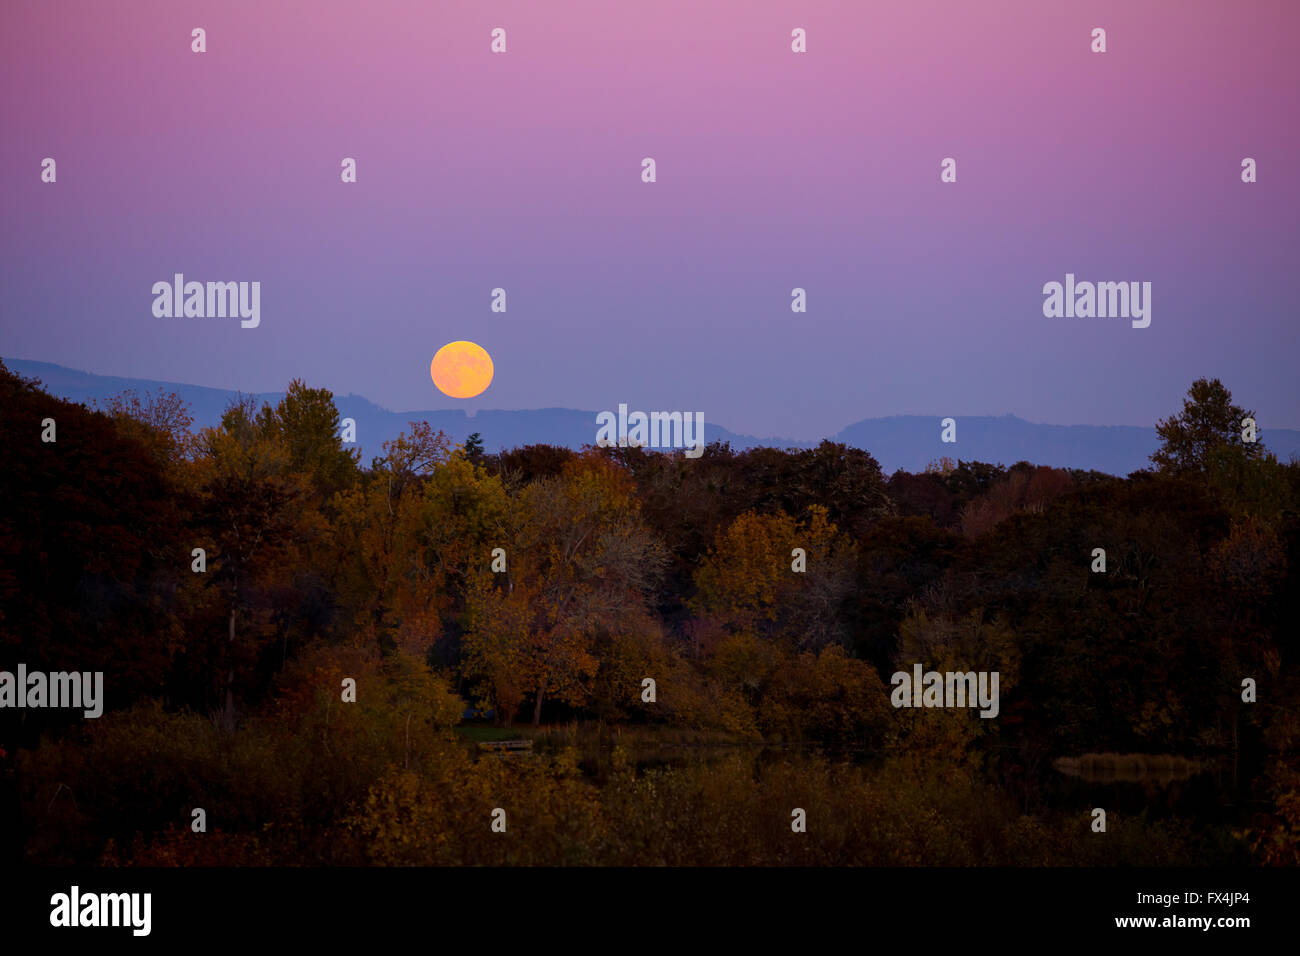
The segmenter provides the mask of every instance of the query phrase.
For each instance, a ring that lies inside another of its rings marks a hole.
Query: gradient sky
[[[123,2],[4,0],[0,27],[0,355],[49,361],[94,372],[256,391],[280,391],[293,376],[396,409],[555,407],[703,411],[706,420],[748,434],[815,440],[861,418],[898,414],[1015,414],[1040,423],[1149,425],[1176,409],[1193,378],[1219,376],[1264,427],[1300,427],[1300,308],[1300,4],[1291,0],[1056,0],[795,2],[791,0],[519,0]],[[1081,279],[1152,281],[1152,326],[1138,330],[1122,319],[1045,319],[1041,286],[1069,272]],[[241,330],[237,319],[155,319],[150,288],[178,271],[189,279],[261,281],[261,327]],[[428,365],[439,346],[460,338],[483,344],[495,362],[495,381],[480,398],[455,402],[433,388]],[[957,158],[958,183],[939,183],[939,160]],[[508,54],[488,52],[494,26],[508,29]],[[1260,182],[1240,183],[1240,160],[1257,158]],[[340,183],[342,157],[358,159],[358,184]],[[1108,53],[1089,52],[1092,27],[1108,29]],[[489,312],[489,291],[507,288],[509,312]],[[808,30],[808,54],[790,53],[792,27]],[[790,312],[792,287],[808,289],[808,314]],[[39,182],[44,156],[58,160],[58,184]],[[640,182],[641,157],[657,159],[658,183]],[[207,28],[208,53],[190,52],[192,27]]]

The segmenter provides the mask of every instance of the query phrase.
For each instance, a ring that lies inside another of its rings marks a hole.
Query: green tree
[[[358,450],[343,448],[340,439],[340,418],[330,390],[308,388],[302,380],[294,379],[272,413],[265,406],[257,421],[263,430],[274,432],[288,450],[290,470],[304,473],[313,485],[325,498],[353,484],[357,477]]]
[[[1149,457],[1159,471],[1171,473],[1205,473],[1213,451],[1224,446],[1236,450],[1247,460],[1253,460],[1263,454],[1263,444],[1257,441],[1248,444],[1242,439],[1243,418],[1254,418],[1254,413],[1233,404],[1231,393],[1218,379],[1208,380],[1201,378],[1192,384],[1184,401],[1182,413],[1157,422],[1156,430],[1163,443],[1161,448]]]
[[[476,432],[469,435],[464,447],[465,456],[474,464],[480,464],[484,456],[484,443],[480,433]]]

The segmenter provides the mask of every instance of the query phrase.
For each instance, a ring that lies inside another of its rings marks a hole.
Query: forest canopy
[[[96,721],[62,710],[0,711],[0,765],[9,857],[39,863],[1029,863],[1300,862],[1296,633],[1300,633],[1300,467],[1243,438],[1245,411],[1218,380],[1194,382],[1180,412],[1161,422],[1151,468],[1123,478],[1028,463],[937,462],[922,473],[884,474],[870,452],[827,441],[810,450],[708,446],[699,458],[628,448],[523,447],[491,454],[415,422],[366,466],[342,443],[332,393],[295,380],[277,405],[234,402],[215,427],[199,429],[176,396],[126,393],[94,409],[61,400],[0,365],[0,498],[0,669],[103,671],[108,705]],[[1228,822],[1129,813],[1105,852],[1090,840],[1083,809],[1049,799],[1038,767],[1085,753],[1174,755],[1249,769],[1251,811]],[[918,664],[947,671],[998,671],[1003,700],[998,718],[890,707],[890,675]],[[737,746],[717,760],[655,766],[627,748],[660,740]],[[508,800],[521,840],[506,850],[468,835]],[[476,736],[531,735],[534,753],[509,760],[480,753]],[[797,850],[784,845],[791,806],[807,807],[822,827]],[[754,755],[773,745],[809,745],[771,766]],[[206,807],[214,831],[191,831],[192,807]],[[1243,678],[1258,685],[1258,702],[1243,703]]]

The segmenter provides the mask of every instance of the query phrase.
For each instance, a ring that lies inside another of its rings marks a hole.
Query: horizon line
[[[1061,428],[1120,428],[1155,429],[1156,424],[1137,425],[1118,423],[1098,424],[1033,421],[1013,411],[996,414],[963,413],[959,415],[908,412],[863,417],[844,425],[835,433],[818,438],[794,438],[782,436],[762,436],[725,429],[737,437],[768,441],[785,441],[811,443],[833,440],[835,435],[863,422],[910,418],[944,418],[989,419],[1012,418],[1030,425]],[[247,391],[237,388],[95,372],[41,359],[30,359],[11,356],[0,356],[7,366],[11,361],[48,366],[75,373],[101,378],[141,381],[154,385],[198,388],[257,397],[284,394],[285,388],[260,391]],[[601,412],[567,406],[542,406],[531,408],[476,408],[454,407],[395,410],[378,403],[361,393],[350,391],[345,393],[329,389],[335,398],[348,397],[362,400],[384,413],[395,415],[460,412],[469,420],[484,412],[512,413],[558,411],[596,415]],[[1300,431],[1300,426],[1276,426],[1259,423],[1259,431]],[[714,427],[724,427],[715,422]],[[329,386],[308,386],[315,388]]]

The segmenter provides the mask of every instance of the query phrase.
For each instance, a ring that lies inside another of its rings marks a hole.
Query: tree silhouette
[[[1190,388],[1181,413],[1158,422],[1156,428],[1164,445],[1149,457],[1160,471],[1174,473],[1204,472],[1215,449],[1226,446],[1240,453],[1248,460],[1258,458],[1263,452],[1262,442],[1244,442],[1242,435],[1244,418],[1254,418],[1254,413],[1233,404],[1231,393],[1218,379],[1208,380],[1202,378],[1194,382]]]

